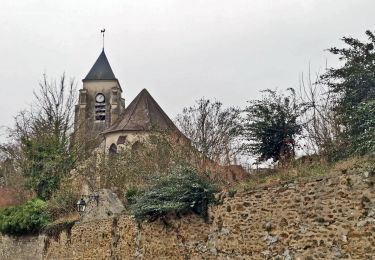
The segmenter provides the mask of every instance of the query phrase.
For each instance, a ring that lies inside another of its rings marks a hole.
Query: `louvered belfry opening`
[[[95,119],[98,121],[105,121],[106,117],[106,102],[104,98],[103,101],[98,101],[96,97],[95,108]],[[103,94],[99,94],[97,95],[101,95]]]

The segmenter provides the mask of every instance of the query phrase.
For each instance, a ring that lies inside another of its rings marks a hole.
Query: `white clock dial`
[[[97,94],[96,97],[96,102],[101,103],[103,103],[105,100],[105,98],[103,94]]]

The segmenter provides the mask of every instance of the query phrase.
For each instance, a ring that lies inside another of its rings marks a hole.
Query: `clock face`
[[[103,103],[105,100],[105,98],[103,94],[97,94],[96,97],[96,102],[101,103]]]

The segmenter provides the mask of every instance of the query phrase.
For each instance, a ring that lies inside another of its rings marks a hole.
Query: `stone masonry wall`
[[[375,179],[366,173],[362,175],[341,174],[340,176],[291,182],[238,194],[231,197],[226,194],[221,194],[223,200],[222,204],[211,207],[209,223],[204,223],[198,216],[189,216],[178,219],[174,218],[160,220],[150,223],[137,224],[131,217],[125,215],[110,219],[76,224],[70,232],[64,232],[57,238],[45,238],[42,247],[43,259],[289,259],[372,259],[375,255]],[[9,242],[3,243],[4,237],[0,246],[0,259],[26,259],[19,255],[6,253]]]
[[[1,236],[0,234],[0,259],[18,259],[39,260],[43,260],[43,253],[45,237],[43,236],[28,236],[13,238],[15,237]]]

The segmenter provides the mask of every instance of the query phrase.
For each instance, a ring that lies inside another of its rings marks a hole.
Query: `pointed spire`
[[[101,53],[93,66],[90,70],[86,77],[85,76],[84,80],[116,80],[116,78],[112,70],[103,48],[102,52]]]

